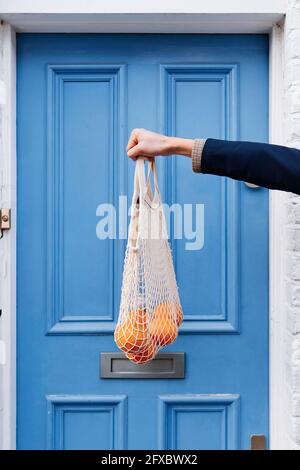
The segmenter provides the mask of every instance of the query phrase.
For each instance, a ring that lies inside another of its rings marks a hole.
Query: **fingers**
[[[138,159],[136,158],[143,158],[149,162],[153,160],[153,157],[147,155],[143,150],[143,146],[140,144],[138,144],[127,151],[127,153],[128,157],[135,161]]]
[[[139,140],[138,137],[138,133],[136,129],[133,129],[129,138],[128,143],[126,149],[127,151],[133,147],[138,144]]]
[[[150,162],[154,160],[154,157],[148,156],[143,154],[142,146],[139,144],[138,144],[127,151],[127,153],[128,157],[135,161],[136,161],[137,158],[142,157],[146,160]]]
[[[145,140],[144,135],[146,131],[143,129],[133,129],[129,138],[126,148],[128,157],[135,161],[138,157],[142,157],[146,160],[150,162],[153,160],[154,156],[149,155],[149,154],[147,150],[147,146],[145,146]]]
[[[128,157],[132,159],[134,161],[136,161],[137,157],[136,148],[138,145],[138,133],[136,129],[133,129],[129,138],[126,148]]]
[[[137,157],[142,155],[142,150],[140,145],[138,144],[137,144],[128,149],[127,152],[128,157],[133,158],[131,159],[136,159]]]

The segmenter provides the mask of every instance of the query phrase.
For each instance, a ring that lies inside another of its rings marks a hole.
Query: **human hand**
[[[137,128],[132,131],[126,148],[128,157],[135,160],[139,157],[143,157],[149,160],[157,156],[162,155],[164,156],[176,154],[191,156],[193,141],[192,139],[183,139],[175,137],[170,137],[144,129]]]

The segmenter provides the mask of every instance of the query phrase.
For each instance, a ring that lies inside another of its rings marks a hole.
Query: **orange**
[[[127,353],[126,355],[129,360],[133,362],[138,364],[142,364],[146,363],[150,361],[154,358],[155,355],[157,350],[157,346],[154,340],[149,340],[149,341],[146,348],[141,352],[135,353]]]
[[[175,307],[176,321],[178,327],[182,324],[183,320],[183,314],[182,309],[180,305],[174,301],[167,301],[169,302],[164,302],[158,306],[158,308],[163,309],[167,312],[169,313],[170,318],[174,318],[174,309]]]
[[[178,327],[182,324],[183,320],[183,314],[182,309],[180,305],[176,303],[175,305],[176,313],[176,322]]]
[[[141,309],[129,312],[127,319],[123,322],[118,324],[116,328],[114,336],[116,343],[120,349],[127,353],[128,352],[138,352],[142,350],[146,347],[148,342],[149,336],[146,319],[146,311]]]
[[[146,309],[139,309],[129,312],[128,317],[132,319],[136,324],[138,328],[141,328],[146,329],[147,325],[147,320]]]
[[[150,335],[157,343],[161,347],[168,345],[175,341],[178,333],[177,325],[172,316],[169,305],[166,302],[159,305],[154,311],[152,321],[150,327]]]

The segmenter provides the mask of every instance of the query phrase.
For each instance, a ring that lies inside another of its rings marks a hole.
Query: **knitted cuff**
[[[199,173],[201,172],[201,162],[203,149],[206,141],[206,139],[195,139],[193,143],[192,150],[192,168],[194,172]]]

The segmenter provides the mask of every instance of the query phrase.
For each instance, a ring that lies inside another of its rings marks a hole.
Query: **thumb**
[[[135,160],[139,155],[140,157],[142,153],[141,146],[142,145],[138,144],[136,145],[127,151],[127,156]]]

